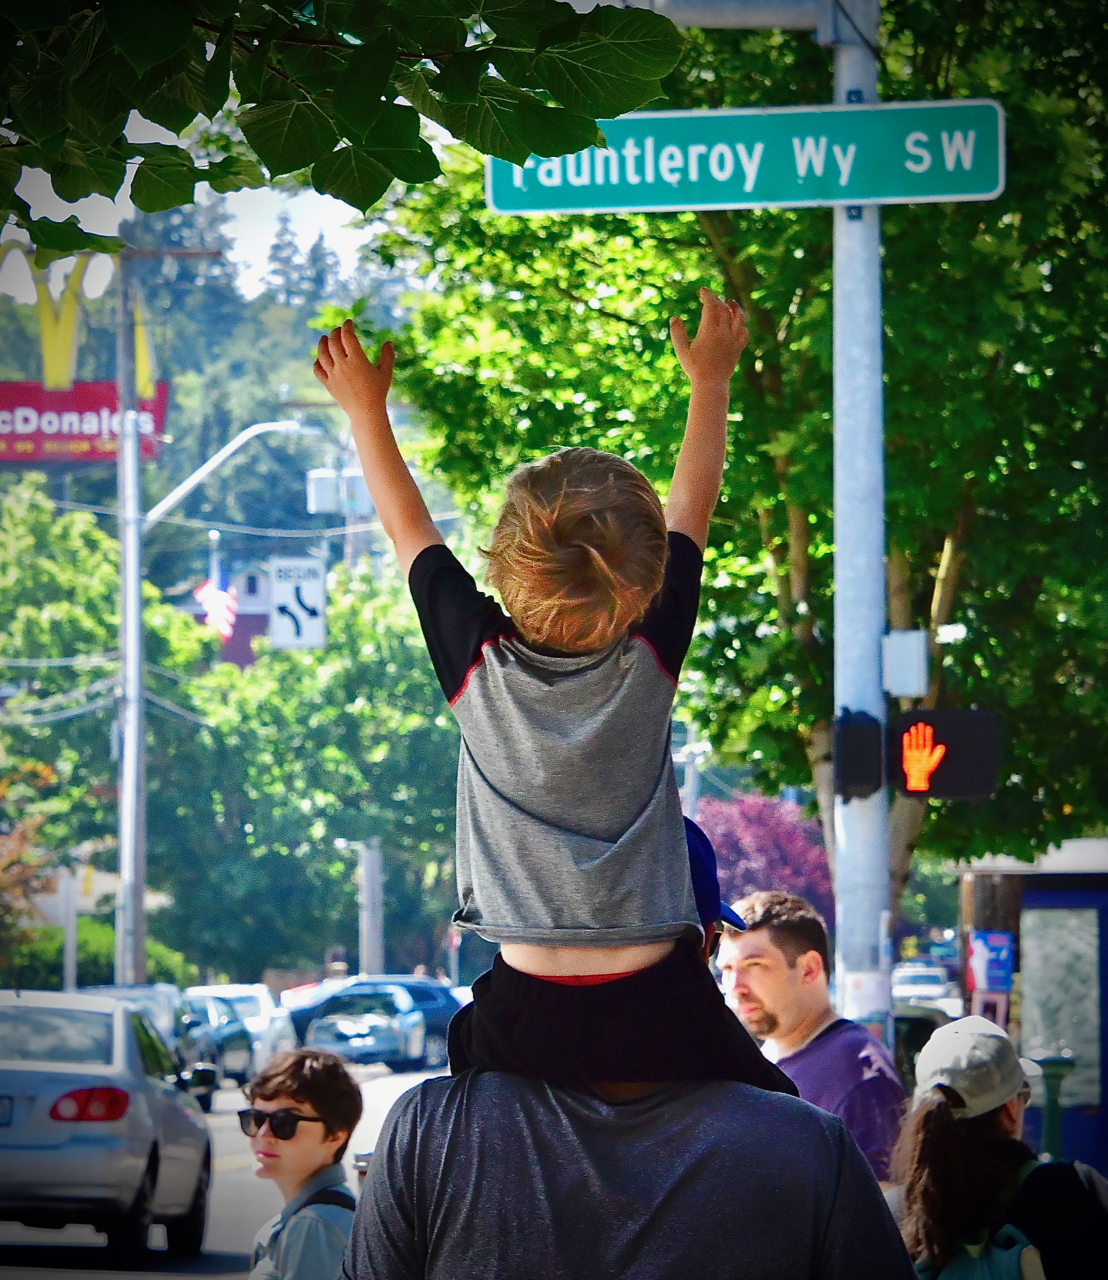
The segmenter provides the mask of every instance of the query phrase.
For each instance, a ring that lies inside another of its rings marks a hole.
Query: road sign
[[[326,566],[320,557],[272,558],[269,562],[270,598],[269,637],[274,649],[320,649],[326,647]]]
[[[980,800],[992,796],[996,792],[1000,755],[999,721],[993,712],[977,710],[938,710],[902,713],[892,722],[887,737],[889,780],[900,792],[909,796],[955,800]]]
[[[589,213],[944,202],[993,199],[1005,189],[1004,113],[992,99],[762,109],[642,112],[599,123],[608,146],[550,159],[529,158],[522,167],[491,157],[486,162],[486,201],[492,211],[508,214]]]

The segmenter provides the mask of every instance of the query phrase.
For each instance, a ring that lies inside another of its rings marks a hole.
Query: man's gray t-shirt
[[[427,1081],[399,1099],[385,1122],[357,1211],[342,1280],[722,1280],[913,1280],[914,1272],[872,1172],[839,1120],[795,1098],[732,1082],[665,1085],[642,1100],[614,1105],[593,1092],[557,1090],[540,1080],[498,1073],[473,1073]]]
[[[462,732],[457,799],[457,883],[461,905],[453,921],[495,942],[608,947],[700,935],[681,808],[670,748],[670,717],[678,674],[694,632],[703,560],[697,545],[683,534],[670,533],[663,585],[644,618],[603,652],[569,656],[537,651],[517,636],[513,624],[444,545],[429,546],[413,561],[408,580],[436,673]]]

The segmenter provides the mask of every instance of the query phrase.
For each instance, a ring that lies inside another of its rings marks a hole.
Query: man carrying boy
[[[350,321],[321,340],[314,372],[347,413],[375,507],[409,581],[436,672],[462,730],[457,813],[458,925],[500,944],[501,952],[451,1030],[451,1067],[511,1071],[560,1083],[724,1079],[795,1093],[728,1011],[699,953],[703,941],[670,747],[669,722],[678,674],[696,624],[702,557],[725,463],[729,382],[747,338],[743,313],[704,289],[700,327],[691,343],[680,320],[670,322],[674,348],[691,382],[688,423],[664,511],[647,479],[624,459],[588,448],[565,449],[515,471],[488,552],[488,581],[499,590],[507,615],[475,582],[444,544],[395,443],[385,406],[394,356],[387,342],[376,365],[365,357]]]

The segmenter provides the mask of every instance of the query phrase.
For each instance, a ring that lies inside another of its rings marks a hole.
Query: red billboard
[[[74,383],[69,390],[48,390],[36,382],[0,382],[0,464],[26,465],[38,462],[102,464],[116,460],[120,423],[115,382]],[[155,397],[138,403],[141,457],[154,460],[165,425],[168,382],[157,382]]]

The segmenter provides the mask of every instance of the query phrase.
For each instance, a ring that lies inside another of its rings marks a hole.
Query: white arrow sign
[[[321,649],[326,647],[326,567],[320,557],[300,558],[273,558],[269,561],[270,595],[269,636],[274,649]]]

